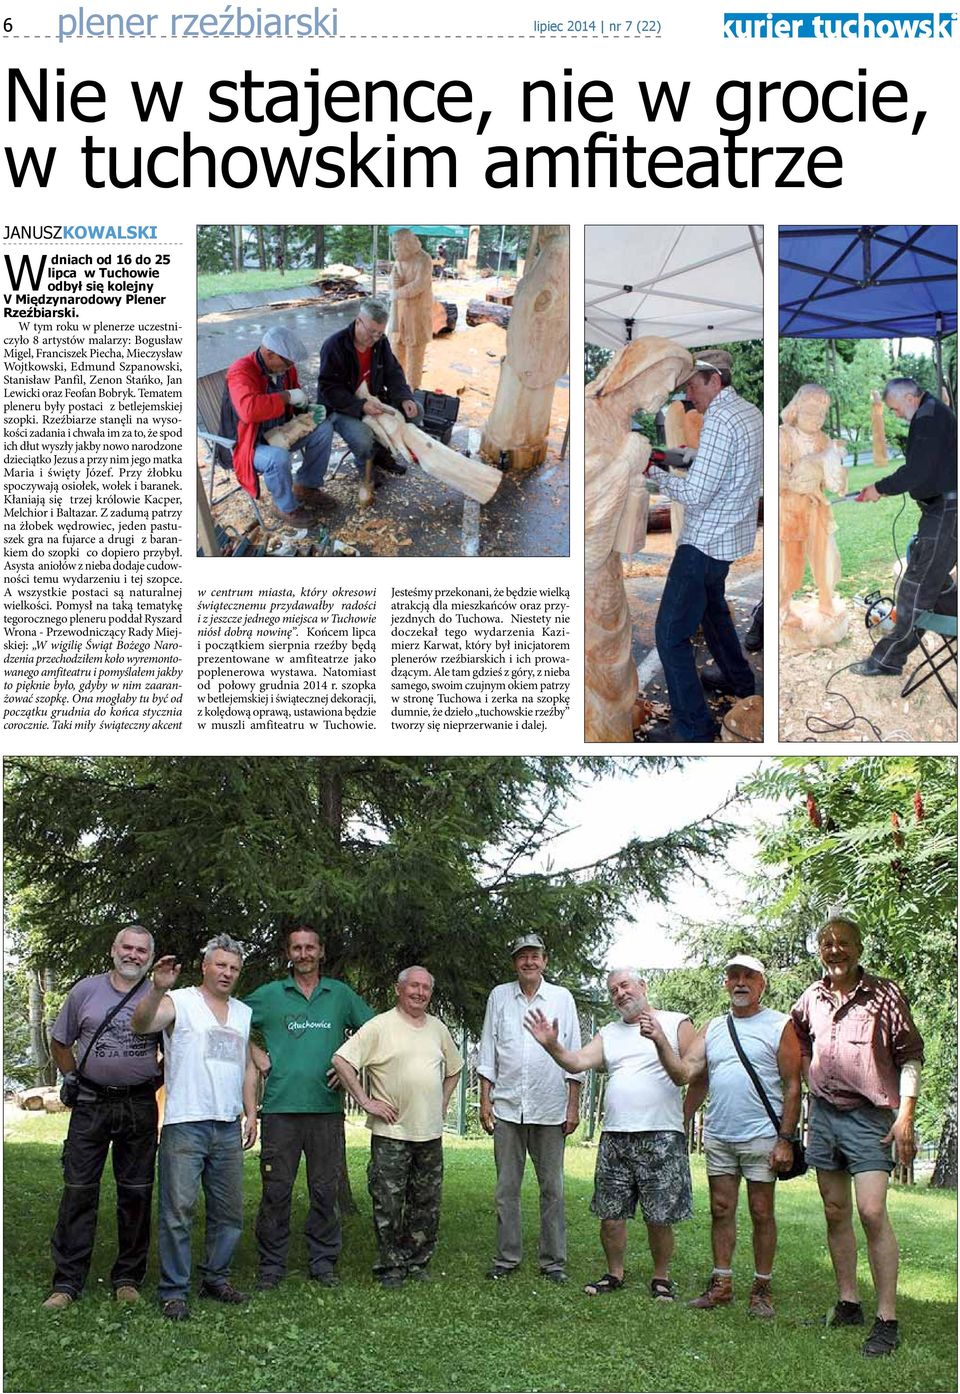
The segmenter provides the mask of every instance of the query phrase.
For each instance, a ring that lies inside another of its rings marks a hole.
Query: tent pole
[[[943,387],[944,389],[942,354],[942,342],[943,326],[941,314],[938,310],[936,318],[936,332],[934,341],[938,396],[943,400]]]
[[[371,294],[373,298],[376,298],[377,292],[377,261],[378,225],[372,225],[372,235],[373,239],[372,248],[372,287]]]

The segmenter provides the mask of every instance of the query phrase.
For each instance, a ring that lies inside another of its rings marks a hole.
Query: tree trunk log
[[[511,316],[511,307],[500,306],[490,302],[474,299],[469,302],[466,313],[466,321],[468,326],[474,327],[480,323],[492,322],[503,328],[508,328]]]
[[[939,1141],[937,1156],[930,1186],[936,1188],[956,1189],[958,1184],[958,1135],[956,1078],[954,1078],[952,1094]]]

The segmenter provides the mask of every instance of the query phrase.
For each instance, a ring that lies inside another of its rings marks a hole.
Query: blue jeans
[[[201,1279],[214,1287],[221,1286],[229,1280],[229,1266],[243,1227],[243,1158],[240,1123],[206,1120],[163,1125],[159,1153],[159,1183],[160,1187],[158,1253],[160,1272],[158,1295],[161,1301],[187,1297],[190,1285],[192,1226],[201,1184],[207,1210],[204,1261],[198,1266]]]
[[[372,457],[377,440],[365,418],[358,418],[346,413],[335,412],[329,419],[333,429],[340,435],[353,454],[356,467],[359,474],[364,475],[366,462]],[[418,407],[417,415],[411,419],[412,424],[418,427],[422,426],[423,416]]]
[[[688,741],[714,741],[717,726],[709,709],[698,676],[691,639],[701,625],[709,650],[736,697],[751,696],[755,690],[755,676],[744,656],[727,605],[724,588],[730,562],[714,559],[687,543],[678,547],[666,580],[655,627],[655,641],[667,683],[676,735]]]
[[[291,463],[291,452],[281,447],[260,444],[255,447],[253,462],[256,471],[263,476],[275,505],[282,512],[294,512],[299,505],[291,489],[294,482]],[[303,453],[303,462],[296,476],[296,484],[317,489],[323,483],[328,465],[333,426],[328,417],[295,447]]]

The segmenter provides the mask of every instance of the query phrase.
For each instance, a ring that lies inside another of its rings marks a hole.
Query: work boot
[[[132,1285],[128,1284],[124,1284],[117,1287],[114,1294],[115,1299],[118,1303],[130,1305],[137,1304],[140,1300],[140,1293],[138,1289]]]
[[[293,484],[292,491],[296,499],[313,509],[335,509],[338,505],[337,498],[322,488]]]
[[[772,1301],[772,1289],[770,1280],[755,1277],[749,1295],[748,1316],[756,1318],[766,1319],[775,1317],[775,1311]]]
[[[743,639],[743,648],[749,652],[760,652],[763,647],[763,604],[761,601],[754,612],[752,621]]]
[[[688,1307],[696,1309],[711,1309],[731,1303],[733,1298],[732,1276],[713,1272],[707,1287],[701,1295],[687,1303]]]
[[[315,514],[302,507],[287,512],[278,509],[281,518],[289,525],[298,528],[309,528],[315,523]]]
[[[237,1305],[244,1304],[249,1301],[249,1295],[238,1290],[228,1281],[218,1285],[203,1281],[198,1292],[200,1297],[231,1305]]]
[[[725,677],[717,665],[709,663],[704,666],[699,675],[702,684],[705,688],[733,696],[739,696],[742,694],[736,694],[732,685]]]
[[[894,670],[883,667],[871,657],[853,663],[849,667],[849,671],[860,676],[900,676],[903,670]]]

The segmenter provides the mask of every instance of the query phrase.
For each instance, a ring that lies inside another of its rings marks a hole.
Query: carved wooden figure
[[[664,428],[666,449],[698,448],[702,429],[703,415],[695,409],[686,410],[683,401],[675,400],[668,405],[664,412]],[[671,536],[675,550],[683,524],[684,504],[670,500]],[[681,477],[686,477],[689,469],[670,466],[669,473]]]
[[[842,463],[842,448],[822,431],[830,401],[829,393],[816,384],[803,385],[783,411],[779,436],[780,492],[780,562],[779,595],[781,634],[785,646],[796,650],[835,645],[847,632],[849,619],[835,592],[840,573],[840,557],[835,539],[836,523],[833,511],[824,494],[825,487],[838,494],[846,492],[847,472]],[[818,592],[817,606],[791,599],[802,582],[807,560]]]
[[[650,455],[650,443],[630,426],[636,410],[656,411],[676,385],[690,374],[694,365],[688,352],[671,340],[646,336],[626,346],[585,390],[585,741],[632,741],[631,712],[638,693],[637,672],[631,658],[631,620],[623,579],[622,556],[641,548],[645,539],[649,498],[642,472]]]
[[[881,394],[878,390],[874,390],[871,395],[872,457],[874,466],[880,466],[886,464],[888,460],[888,452],[885,438],[884,415],[884,406]]]
[[[567,369],[569,350],[569,228],[564,225],[546,225],[537,230],[535,258],[532,239],[528,269],[516,288],[506,340],[506,356],[502,364],[494,407],[482,435],[480,453],[484,458],[498,464],[505,453],[512,468],[529,469],[545,460],[555,382]]]
[[[365,416],[364,420],[380,442],[396,456],[417,464],[427,473],[481,503],[487,503],[496,491],[502,479],[501,472],[480,460],[462,455],[413,425],[401,412],[388,404],[382,404],[384,412],[375,416]],[[362,483],[359,502],[365,505],[372,500],[372,487],[366,496]],[[369,397],[364,383],[357,395],[361,397]]]
[[[422,246],[418,237],[408,229],[398,229],[392,238],[395,260],[391,275],[391,308],[388,328],[391,344],[411,389],[417,389],[421,383],[425,351],[433,336],[433,260]]]

